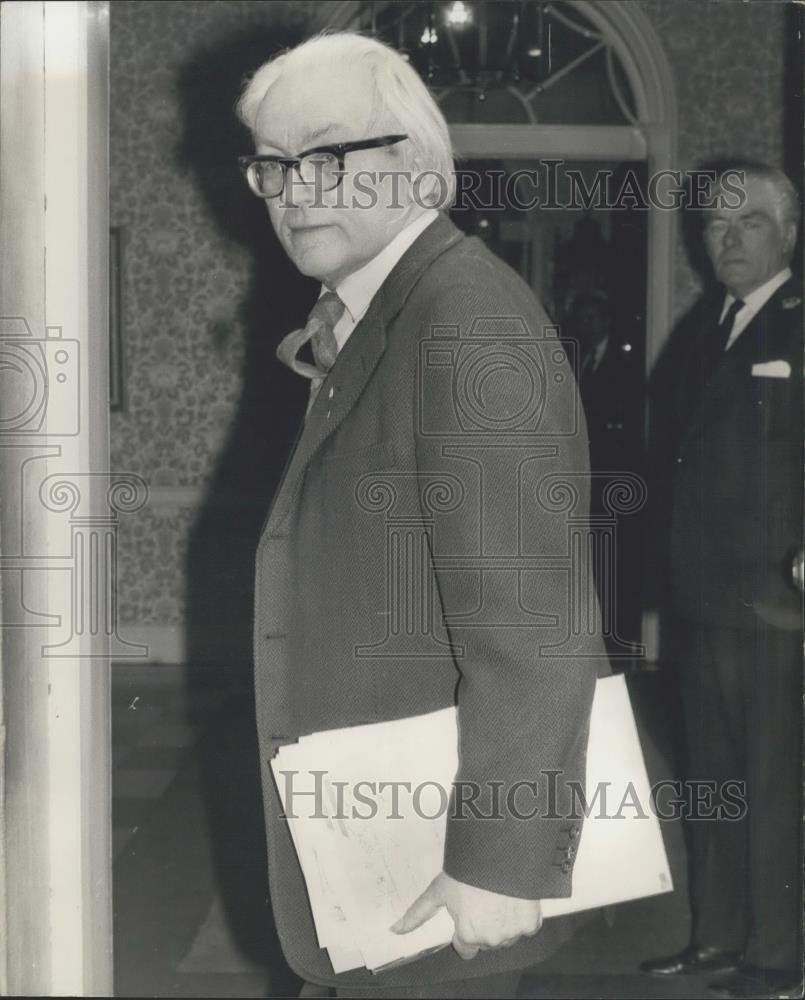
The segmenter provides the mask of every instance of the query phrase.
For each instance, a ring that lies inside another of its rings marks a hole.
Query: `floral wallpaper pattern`
[[[783,41],[785,4],[767,0],[739,3],[728,0],[650,0],[641,4],[663,43],[675,81],[678,112],[677,154],[680,168],[689,169],[718,158],[749,158],[781,164],[783,149]],[[674,310],[677,318],[691,305],[701,287],[688,262],[682,240],[677,243],[675,266]]]
[[[123,229],[123,313],[126,408],[112,414],[112,468],[142,474],[152,487],[151,503],[143,510],[122,520],[120,541],[120,606],[123,623],[181,624],[187,611],[187,554],[199,500],[214,475],[220,452],[234,425],[250,363],[243,304],[250,292],[252,260],[248,247],[227,232],[226,211],[214,215],[205,185],[218,183],[187,165],[205,144],[205,102],[204,59],[226,35],[290,38],[320,17],[325,4],[222,0],[179,2],[172,0],[114,0],[111,15],[111,223]],[[639,0],[664,44],[676,81],[679,112],[679,165],[690,166],[717,155],[743,154],[779,162],[782,155],[782,3],[690,0]],[[677,256],[674,295],[676,312],[681,312],[696,294],[697,284],[680,245]],[[266,269],[266,324],[272,320],[272,302],[280,302],[282,279]],[[271,392],[274,367],[266,365],[265,386]],[[255,203],[255,219],[268,228]]]
[[[152,490],[149,506],[120,525],[119,606],[123,623],[181,623],[185,609],[187,542],[195,511],[160,502],[161,493],[191,488],[188,497],[197,500],[210,476],[233,419],[241,392],[245,326],[237,308],[245,295],[249,269],[248,252],[215,226],[196,178],[182,161],[180,146],[184,130],[180,72],[194,53],[213,43],[219,34],[257,18],[263,25],[304,18],[304,4],[220,2],[113,2],[111,6],[111,224],[123,228],[122,254],[125,403],[123,411],[111,413],[112,468],[143,474]]]
[[[187,546],[192,521],[195,515],[192,507],[156,507],[149,505],[135,515],[121,517],[119,533],[120,558],[118,567],[119,609],[123,639],[137,641],[136,633],[126,627],[127,623],[181,623],[185,604],[185,592],[183,567],[187,556]]]

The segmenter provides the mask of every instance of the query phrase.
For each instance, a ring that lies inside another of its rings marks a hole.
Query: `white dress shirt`
[[[744,298],[744,305],[736,315],[729,338],[724,349],[728,350],[755,316],[776,291],[780,287],[792,276],[791,268],[786,267]],[[723,320],[730,306],[737,298],[727,293],[720,317],[720,322]]]
[[[434,209],[428,209],[402,230],[397,235],[384,249],[362,267],[345,278],[334,290],[345,305],[345,310],[334,329],[338,350],[342,349],[350,335],[367,310],[374,296],[403,255],[427,227],[435,221],[440,213]],[[320,295],[328,290],[323,285]]]

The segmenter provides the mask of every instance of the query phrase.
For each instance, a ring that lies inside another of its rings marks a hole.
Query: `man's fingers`
[[[452,946],[460,957],[465,960],[469,960],[475,957],[478,953],[480,949],[477,945],[471,945],[466,943],[455,934],[452,940]]]
[[[440,894],[434,880],[409,908],[400,920],[391,926],[390,930],[395,933],[400,934],[408,933],[420,926],[433,916],[443,905]]]

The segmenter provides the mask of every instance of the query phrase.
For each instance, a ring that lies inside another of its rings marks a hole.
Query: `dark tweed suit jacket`
[[[758,617],[775,628],[801,628],[801,598],[787,581],[787,567],[792,551],[802,545],[803,383],[803,321],[801,289],[792,278],[776,291],[710,373],[702,369],[709,338],[714,336],[724,295],[703,302],[698,319],[700,334],[690,350],[678,401],[679,442],[672,522],[671,572],[673,609],[684,617],[725,627],[752,628]],[[758,372],[758,367],[776,361],[788,365],[789,377],[768,377]]]
[[[257,554],[255,640],[257,709],[266,814],[271,896],[282,946],[292,967],[308,981],[358,985],[415,984],[470,977],[533,964],[568,937],[570,920],[550,920],[535,939],[464,962],[450,949],[375,976],[365,970],[336,977],[317,943],[299,869],[268,766],[277,744],[311,732],[428,712],[458,703],[461,781],[540,781],[540,771],[562,771],[554,811],[541,799],[542,812],[558,817],[566,803],[565,779],[583,780],[589,714],[597,669],[605,663],[592,612],[593,627],[571,628],[571,602],[579,591],[578,547],[569,540],[587,514],[588,442],[570,367],[556,337],[546,337],[547,318],[525,284],[477,240],[466,238],[442,216],[416,240],[390,274],[346,344],[316,399],[264,526]],[[501,820],[448,819],[445,871],[456,878],[487,889],[528,898],[568,896],[581,823],[567,818],[509,818]],[[527,796],[517,804],[527,810],[535,803]]]

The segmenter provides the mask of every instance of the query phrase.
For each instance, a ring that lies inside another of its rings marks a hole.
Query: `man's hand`
[[[401,934],[410,932],[420,926],[444,906],[453,918],[456,930],[451,944],[462,959],[471,959],[481,950],[512,946],[521,936],[532,936],[540,930],[542,923],[541,904],[539,900],[529,900],[502,895],[460,882],[441,872],[425,891],[409,908],[403,917],[392,926],[391,931]]]

